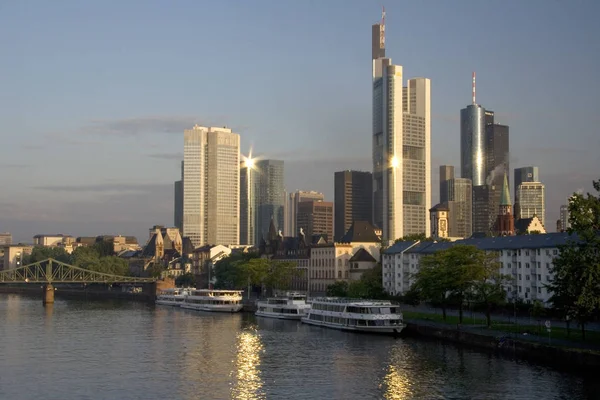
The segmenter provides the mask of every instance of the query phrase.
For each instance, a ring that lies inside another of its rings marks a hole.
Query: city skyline
[[[326,200],[333,200],[333,172],[347,169],[370,170],[370,92],[364,77],[370,66],[365,60],[370,50],[369,25],[377,21],[379,10],[367,3],[333,2],[323,5],[296,4],[271,6],[189,5],[216,22],[220,15],[248,13],[256,18],[250,26],[226,21],[230,30],[214,44],[192,35],[205,52],[225,46],[235,65],[243,62],[253,79],[248,79],[205,66],[198,72],[185,27],[181,20],[195,13],[159,5],[141,9],[132,5],[121,6],[123,21],[112,20],[110,2],[73,9],[67,6],[42,4],[34,10],[17,3],[3,7],[0,30],[7,62],[0,68],[6,83],[0,101],[0,130],[10,135],[4,146],[12,150],[2,160],[4,192],[0,198],[0,231],[11,231],[15,241],[29,241],[33,234],[59,231],[79,235],[111,233],[132,234],[140,238],[154,224],[170,225],[173,218],[173,182],[179,175],[181,153],[176,136],[196,123],[230,127],[241,134],[242,149],[252,142],[262,155],[286,161],[286,190],[314,190],[324,192]],[[496,57],[472,55],[463,45],[468,32],[456,28],[462,18],[473,20],[471,13],[489,15],[489,6],[441,5],[430,11],[427,6],[387,4],[387,51],[414,76],[418,74],[432,78],[432,205],[437,201],[437,167],[442,164],[459,165],[459,128],[456,114],[469,100],[468,82],[472,70],[478,73],[478,101],[497,112],[498,120],[511,127],[511,167],[537,165],[545,172],[547,228],[551,231],[565,198],[578,189],[589,190],[599,166],[593,151],[600,143],[591,126],[595,126],[598,84],[592,73],[600,64],[595,52],[589,50],[589,32],[598,31],[588,12],[533,1],[526,4],[507,2],[493,8],[513,20],[511,33],[486,29],[486,38],[494,48]],[[301,84],[259,93],[279,71],[261,68],[273,62],[253,55],[261,53],[287,57]],[[422,21],[401,21],[404,12],[423,15],[423,8],[447,35],[426,34],[416,38],[409,35]],[[287,23],[278,29],[277,44],[253,45],[271,32],[262,28],[275,13]],[[304,28],[327,21],[336,45],[333,49]],[[145,32],[154,50],[139,38],[137,20],[162,20],[166,26]],[[235,101],[214,100],[222,84],[236,86]],[[334,104],[308,95],[320,90],[336,92],[339,96]],[[87,21],[94,15],[90,28],[83,33],[64,18]],[[324,80],[318,77],[321,70],[341,64],[346,67]],[[564,15],[579,14],[577,27],[564,22]],[[162,52],[167,56],[155,64],[149,55]],[[254,38],[252,47],[238,33],[244,31]],[[37,28],[26,32],[19,29],[27,21]],[[168,58],[190,59],[183,65]],[[257,104],[268,112],[257,112],[251,104]],[[298,55],[284,48],[304,49]],[[252,49],[239,52],[236,45]],[[535,44],[536,53],[525,51]],[[591,1],[588,11],[599,6]],[[576,51],[578,45],[589,51]],[[558,74],[570,79],[555,79]]]

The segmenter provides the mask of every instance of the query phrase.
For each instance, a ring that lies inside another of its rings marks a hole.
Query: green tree
[[[53,247],[37,246],[32,249],[32,253],[24,258],[21,265],[26,265],[37,262],[42,261],[49,258],[52,258],[58,261],[68,264],[72,264],[72,256],[66,252],[66,250],[62,247]]]
[[[477,267],[475,274],[475,279],[473,280],[470,293],[473,300],[481,304],[485,307],[485,311],[487,326],[491,328],[491,312],[493,307],[499,305],[504,304],[506,300],[506,293],[502,286],[509,284],[512,280],[511,276],[501,274],[500,269],[500,264],[497,260],[498,255],[495,253],[488,253],[478,249],[474,256]]]
[[[552,270],[554,280],[547,286],[552,295],[550,300],[555,308],[561,311],[566,318],[575,318],[579,324],[582,332],[582,336],[585,340],[585,326],[600,308],[600,234],[600,181],[593,181],[593,187],[599,195],[575,193],[569,200],[569,221],[571,226],[568,231],[571,237],[567,244],[560,247],[560,253],[554,260]]]
[[[114,248],[114,241],[111,239],[103,239],[96,242],[93,247],[96,249],[100,257],[111,256],[115,255]]]
[[[482,276],[481,251],[474,246],[456,245],[421,258],[419,271],[415,275],[415,290],[418,290],[423,299],[438,303],[442,308],[443,316],[446,320],[446,310],[451,301],[457,301],[459,308],[459,322],[463,322],[463,311],[465,299],[470,292],[474,281]]]
[[[332,284],[327,286],[326,290],[327,296],[336,297],[348,297],[348,295],[349,285],[347,281],[337,281]]]
[[[181,287],[194,287],[196,286],[196,282],[195,275],[191,273],[187,273],[182,275],[181,275],[176,278],[175,281],[176,286]]]
[[[149,277],[155,278],[159,278],[161,275],[164,270],[165,272],[165,268],[159,263],[153,262],[155,263],[150,264],[146,270],[147,273]]]

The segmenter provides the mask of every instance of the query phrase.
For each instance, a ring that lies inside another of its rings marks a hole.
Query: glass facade
[[[486,154],[485,109],[479,105],[475,104],[462,109],[460,113],[461,145],[461,177],[472,180],[472,186],[481,186],[486,184]]]
[[[256,222],[255,239],[257,243],[262,238],[267,238],[271,219],[273,220],[276,230],[283,232],[284,218],[284,162],[280,160],[258,160],[255,165],[257,173],[256,178]]]
[[[545,228],[545,186],[539,182],[524,182],[519,185],[517,190],[519,202],[519,213],[516,219],[532,218],[535,214]]]

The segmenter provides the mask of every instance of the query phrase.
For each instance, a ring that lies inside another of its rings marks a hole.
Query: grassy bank
[[[490,329],[494,331],[505,332],[508,334],[516,334],[521,335],[525,333],[546,338],[563,340],[600,346],[600,332],[596,331],[586,331],[584,341],[580,330],[575,326],[568,332],[566,328],[556,327],[552,327],[549,335],[543,323],[539,324],[528,324],[522,325],[504,321],[492,322],[491,328],[487,328],[485,318],[472,318],[469,314],[464,314],[462,326],[478,327],[483,330]],[[405,311],[403,313],[405,319],[410,320],[420,320],[446,324],[455,326],[460,323],[458,316],[447,316],[444,321],[442,315],[429,313]]]

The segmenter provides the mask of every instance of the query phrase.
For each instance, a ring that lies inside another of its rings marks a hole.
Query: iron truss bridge
[[[156,279],[121,276],[92,271],[68,264],[50,258],[45,260],[40,261],[24,266],[8,270],[0,271],[0,283],[44,283],[48,284],[57,283],[151,283],[156,281]]]

